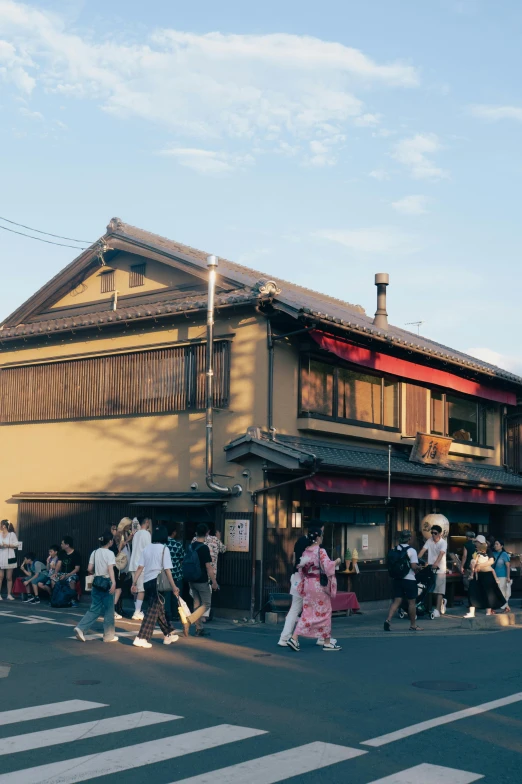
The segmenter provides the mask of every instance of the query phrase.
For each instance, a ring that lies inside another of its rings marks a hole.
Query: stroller
[[[428,615],[433,621],[434,617],[433,612],[428,613],[427,606],[428,595],[432,592],[435,587],[436,575],[431,566],[425,566],[416,573],[415,577],[417,584],[417,591],[416,608],[417,616],[421,617]],[[403,619],[408,616],[408,602],[405,598],[399,609],[398,614],[399,618]]]

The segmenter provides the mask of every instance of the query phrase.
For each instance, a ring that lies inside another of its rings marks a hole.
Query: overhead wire
[[[2,229],[12,233],[45,243],[63,247],[67,247],[72,248],[76,250],[85,250],[85,247],[80,247],[76,245],[71,245],[63,243],[59,243],[41,238],[40,237],[36,237],[0,225],[0,229]]]
[[[19,227],[24,228],[30,231],[52,237],[60,239],[64,239],[70,241],[90,245],[94,243],[84,240],[77,240],[77,239],[51,233],[35,229],[26,225],[18,223],[0,216],[0,220]]]

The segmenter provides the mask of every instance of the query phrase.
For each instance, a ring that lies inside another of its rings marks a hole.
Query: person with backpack
[[[384,623],[384,631],[391,631],[391,622],[392,618],[398,610],[404,599],[408,601],[408,613],[410,621],[410,631],[423,631],[416,623],[416,601],[418,593],[415,573],[419,568],[417,553],[411,545],[412,533],[406,529],[399,533],[399,545],[389,552],[387,560],[389,573],[393,580],[393,596],[387,618]]]
[[[190,589],[194,604],[193,612],[188,618],[188,623],[184,625],[184,634],[188,637],[188,624],[196,623],[196,636],[210,636],[204,629],[200,618],[210,609],[212,592],[219,590],[209,548],[205,541],[210,528],[204,523],[199,523],[196,529],[196,539],[188,546],[183,562],[183,577],[189,584]]]

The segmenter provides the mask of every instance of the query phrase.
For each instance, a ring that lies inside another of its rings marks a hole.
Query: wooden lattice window
[[[101,293],[106,293],[115,291],[115,275],[114,271],[111,271],[102,273],[100,277]]]
[[[146,264],[142,263],[140,264],[131,266],[129,276],[129,286],[130,288],[144,285],[146,269]]]

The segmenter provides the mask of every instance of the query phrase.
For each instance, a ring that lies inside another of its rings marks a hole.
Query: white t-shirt
[[[170,552],[168,546],[160,543],[154,543],[149,545],[142,551],[138,566],[143,566],[143,583],[147,582],[156,578],[163,569],[172,569],[172,562]]]
[[[441,552],[444,553],[437,569],[437,573],[446,573],[446,563],[447,541],[441,537],[437,543],[430,537],[425,543],[425,548],[427,549],[428,557],[428,565],[434,564]]]
[[[89,565],[95,565],[94,575],[97,576],[106,577],[110,579],[110,575],[108,569],[109,565],[115,566],[115,555],[110,549],[104,548],[99,548],[91,553],[89,560]]]
[[[140,564],[140,558],[143,551],[147,546],[151,544],[151,537],[150,532],[144,529],[140,529],[135,534],[132,540],[132,550],[129,568],[129,572],[135,572]]]
[[[417,553],[413,547],[407,546],[407,551],[408,557],[411,564],[418,564],[418,557]],[[415,574],[413,570],[414,569],[410,569],[407,575],[402,579],[415,580]],[[405,545],[399,545],[398,547],[401,549],[405,549],[406,547]]]

